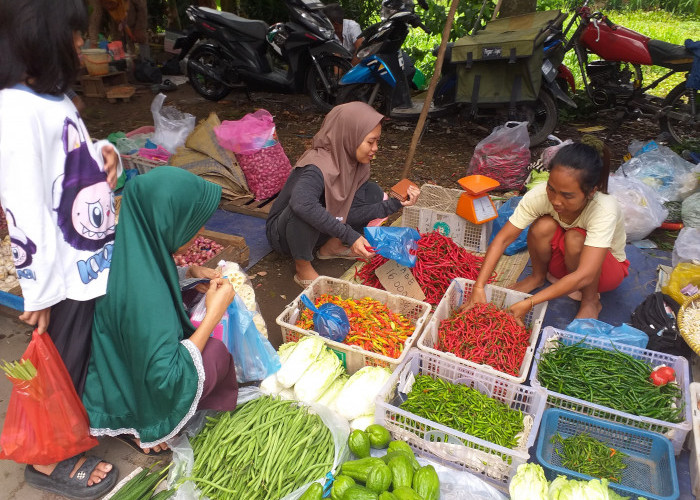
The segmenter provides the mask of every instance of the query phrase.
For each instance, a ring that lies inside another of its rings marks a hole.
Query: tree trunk
[[[523,14],[536,11],[537,0],[503,0],[499,13],[499,17],[506,17]]]

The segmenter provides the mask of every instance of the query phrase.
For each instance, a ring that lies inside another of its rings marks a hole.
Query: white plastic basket
[[[471,294],[474,284],[473,280],[461,278],[455,278],[451,283],[419,340],[417,345],[419,349],[464,365],[476,368],[480,370],[521,384],[526,380],[534,355],[535,348],[547,307],[547,302],[538,304],[525,315],[524,322],[531,329],[530,344],[525,353],[518,375],[514,376],[495,369],[489,365],[479,364],[459,357],[452,353],[437,350],[439,326],[441,321],[447,318],[466,301]],[[493,285],[485,285],[486,299],[500,308],[506,308],[532,295]]]
[[[424,184],[421,188],[421,194],[414,206],[403,208],[401,222],[402,226],[415,228],[421,233],[438,231],[445,236],[452,238],[455,243],[464,248],[482,253],[486,251],[492,228],[492,220],[481,225],[474,224],[459,216],[455,213],[459,196],[465,192],[458,189],[451,189],[431,184]]]
[[[546,393],[542,390],[515,383],[475,369],[416,349],[412,349],[379,393],[376,400],[375,421],[383,425],[393,434],[394,438],[406,441],[417,453],[431,458],[447,466],[472,473],[505,491],[509,480],[516,473],[518,465],[525,463],[529,458],[528,448],[533,445],[546,404]],[[507,404],[511,409],[520,410],[525,416],[525,428],[517,449],[510,449],[463,433],[398,408],[403,399],[401,390],[409,380],[417,375],[427,375],[453,383],[464,384],[474,388],[483,394]]]
[[[691,429],[691,406],[689,385],[690,381],[689,367],[686,358],[644,349],[596,337],[587,337],[583,335],[553,328],[548,326],[544,330],[535,354],[535,359],[529,379],[530,386],[547,390],[547,405],[560,408],[610,421],[624,424],[664,435],[673,443],[675,455],[679,454],[688,433]],[[677,403],[684,405],[684,422],[673,423],[620,411],[545,389],[537,379],[539,358],[552,347],[557,339],[569,344],[580,342],[586,347],[608,350],[617,350],[649,364],[653,367],[664,364],[673,368],[676,374],[676,380],[681,391],[681,400]]]
[[[689,464],[692,492],[695,497],[700,497],[700,460],[698,456],[700,453],[700,408],[698,408],[698,402],[700,398],[700,382],[693,382],[689,386],[691,396],[692,414],[692,435],[689,441],[690,456],[689,457]]]
[[[427,303],[374,288],[320,275],[311,285],[302,292],[314,302],[319,295],[326,294],[338,295],[344,299],[350,298],[357,299],[368,297],[383,302],[393,313],[398,313],[411,320],[415,325],[415,329],[412,335],[405,340],[403,351],[397,359],[365,350],[358,346],[344,344],[322,337],[327,346],[335,352],[344,364],[347,372],[351,374],[365,366],[381,366],[388,367],[393,370],[405,357],[409,349],[417,339],[424,324],[427,320],[431,307]],[[317,332],[300,328],[296,326],[302,307],[300,295],[277,317],[276,322],[281,328],[283,342],[290,342],[299,340],[302,336],[320,336]]]

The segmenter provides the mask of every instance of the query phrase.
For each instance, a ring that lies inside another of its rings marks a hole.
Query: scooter
[[[403,72],[403,62],[400,50],[409,32],[410,27],[417,27],[429,32],[415,12],[412,0],[384,2],[381,22],[369,27],[363,34],[364,40],[356,55],[362,60],[341,78],[338,103],[359,100],[369,103],[385,115],[397,118],[417,120],[424,105],[420,96],[413,97],[407,80]],[[457,99],[458,71],[459,63],[452,60],[453,43],[448,43],[440,79],[437,85],[428,116],[434,118],[458,113],[470,120],[496,116],[501,123],[511,120],[528,121],[531,145],[536,145],[544,141],[554,130],[558,121],[558,112],[554,99],[558,99],[575,108],[575,102],[563,92],[555,78],[560,61],[555,54],[556,43],[545,44],[542,68],[541,90],[530,100],[511,99],[507,102],[487,102],[471,103]],[[553,42],[562,33],[551,33]],[[418,0],[422,8],[427,9],[424,0]],[[386,8],[389,3],[395,8]],[[437,47],[432,54],[437,55]]]
[[[687,89],[685,80],[673,88],[664,99],[646,93],[668,77],[679,72],[690,72],[694,56],[683,46],[653,39],[614,23],[604,13],[591,11],[586,0],[576,11],[563,34],[566,40],[565,50],[574,49],[583,78],[584,88],[591,101],[599,108],[616,108],[621,110],[620,122],[626,118],[644,116],[658,120],[661,129],[672,142],[679,144],[698,139],[700,130],[699,89]],[[669,69],[667,73],[645,86],[643,81],[642,66],[659,66]],[[567,76],[568,87],[574,91],[573,76]],[[589,60],[590,55],[597,55],[601,60]],[[574,33],[569,36],[572,26],[576,26]]]
[[[204,98],[215,101],[222,99],[236,86],[281,93],[308,93],[313,103],[325,112],[334,107],[339,78],[351,68],[352,55],[334,38],[333,27],[321,9],[324,5],[317,0],[284,0],[290,12],[290,21],[269,26],[264,21],[246,19],[233,14],[204,7],[189,6],[185,12],[193,24],[182,38],[177,39],[174,47],[181,49],[179,57],[186,69],[191,85]]]

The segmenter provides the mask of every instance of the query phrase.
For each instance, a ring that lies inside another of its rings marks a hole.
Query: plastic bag
[[[692,262],[700,264],[700,228],[682,228],[674,244],[672,255],[672,264],[674,267],[681,262]]]
[[[391,227],[379,226],[377,227],[364,227],[364,233],[365,237],[378,254],[389,259],[395,260],[399,264],[411,268],[415,266],[417,258],[417,242],[421,237],[417,230],[413,228],[403,227]]]
[[[222,317],[221,321],[216,325],[210,336],[224,342],[227,346],[230,345],[230,341],[228,337],[229,330],[228,325],[229,318],[227,310]],[[206,295],[202,295],[202,296],[192,309],[190,313],[190,320],[195,328],[199,326],[203,320],[206,314]]]
[[[495,127],[491,134],[477,144],[467,172],[470,175],[484,175],[497,180],[500,184],[500,189],[512,189],[521,190],[528,175],[528,167],[531,156],[529,147],[530,141],[527,126],[529,122],[508,122],[504,125]]]
[[[162,92],[153,99],[151,106],[151,112],[153,116],[155,131],[153,137],[153,142],[163,147],[173,154],[178,147],[184,145],[187,138],[194,129],[196,120],[194,115],[188,113],[184,113],[171,106],[162,106],[166,96]]]
[[[244,174],[249,188],[257,200],[261,200],[272,197],[281,190],[290,174],[293,168],[280,143],[276,142],[270,146],[254,151],[239,153],[235,155],[240,167]]]
[[[13,384],[0,441],[0,459],[9,459],[16,462],[40,465],[48,465],[76,455],[96,446],[99,442],[89,434],[89,422],[86,410],[76,392],[68,372],[48,333],[40,334],[35,330],[29,344],[22,357],[29,360],[35,366],[37,374],[29,380],[24,380],[8,377]]]
[[[570,139],[566,139],[565,141],[561,141],[559,138],[550,135],[547,139],[558,141],[558,144],[548,147],[544,149],[541,156],[543,168],[549,171],[550,167],[550,163],[552,159],[561,148],[574,142]]]
[[[644,349],[647,345],[649,338],[646,333],[625,323],[615,327],[607,323],[595,319],[588,318],[584,319],[574,319],[565,329],[568,331],[592,337],[605,338],[611,341],[634,346]]]
[[[253,113],[246,114],[244,117],[236,121],[224,121],[218,126],[214,127],[214,131],[220,145],[236,153],[252,152],[270,146],[276,142],[275,127],[273,117],[267,110],[261,109]]]
[[[229,336],[230,342],[227,346],[232,354],[236,368],[236,375],[239,383],[254,381],[261,381],[269,375],[278,371],[281,365],[277,353],[268,340],[260,334],[253,321],[253,314],[248,311],[240,296],[236,295],[232,304],[228,306],[229,324]]]
[[[688,297],[681,292],[688,284],[700,286],[700,264],[696,264],[688,262],[682,262],[675,266],[669,277],[667,284],[662,287],[662,292],[670,296],[679,304],[683,304]]]
[[[493,222],[492,230],[489,245],[496,235],[505,225],[514,212],[522,197],[523,196],[518,196],[508,199],[498,210],[498,216]],[[529,227],[526,227],[516,239],[516,240],[509,245],[504,252],[505,255],[511,256],[527,248],[527,236]]]
[[[681,211],[681,217],[685,227],[700,228],[700,192],[691,195],[682,202]]]
[[[608,192],[618,200],[624,219],[624,224],[627,237],[627,241],[638,241],[643,239],[652,231],[663,223],[668,215],[668,210],[662,205],[662,200],[655,191],[638,179],[616,175],[610,175],[608,185]]]
[[[343,342],[347,336],[350,330],[350,325],[345,310],[341,307],[335,304],[325,303],[317,308],[308,296],[303,293],[300,297],[303,304],[313,312],[314,331],[318,332],[321,336],[337,342]]]
[[[695,189],[697,185],[697,178],[693,171],[694,165],[687,161],[664,145],[637,155],[620,166],[619,171],[628,177],[638,179],[654,189],[664,201],[679,201],[690,195]]]

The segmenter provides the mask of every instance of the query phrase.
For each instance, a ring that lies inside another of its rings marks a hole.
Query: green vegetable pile
[[[305,406],[299,406],[294,402],[263,396],[247,403],[233,412],[223,412],[209,419],[204,428],[192,441],[195,461],[191,478],[204,495],[221,500],[228,499],[279,499],[305,484],[323,477],[333,466],[335,447],[331,432],[318,415],[310,414]]]
[[[524,430],[522,411],[511,409],[508,405],[484,395],[472,388],[461,384],[455,384],[426,375],[418,375],[405,402],[399,408],[466,434],[512,449],[518,445],[517,434]]]
[[[684,408],[681,391],[676,383],[672,382],[657,386],[648,379],[653,369],[650,365],[618,350],[611,351],[599,348],[590,348],[583,346],[581,342],[571,345],[567,345],[558,340],[556,347],[542,354],[538,366],[538,381],[549,390],[639,416],[647,417],[674,423],[682,422]]]
[[[119,489],[111,498],[113,500],[165,500],[173,496],[175,492],[174,490],[164,490],[154,495],[153,492],[166,477],[170,465],[157,470],[153,470],[157,463],[149,468],[142,470]]]
[[[599,478],[605,478],[618,484],[621,480],[621,473],[627,466],[623,461],[629,455],[609,447],[604,443],[584,433],[564,438],[557,432],[551,440],[555,445],[554,452],[562,458],[562,466],[570,470]]]

